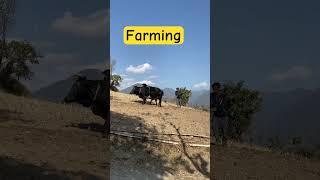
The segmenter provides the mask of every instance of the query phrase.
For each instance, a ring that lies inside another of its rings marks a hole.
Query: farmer
[[[210,97],[211,111],[211,130],[216,142],[217,142],[219,139],[222,145],[226,145],[227,141],[227,132],[228,124],[226,116],[225,107],[225,100],[224,96],[221,91],[221,84],[217,82],[212,84],[212,86],[213,92],[212,92]]]
[[[176,88],[175,95],[177,100],[176,101],[177,107],[180,107],[181,109],[182,101],[181,92],[179,88]]]

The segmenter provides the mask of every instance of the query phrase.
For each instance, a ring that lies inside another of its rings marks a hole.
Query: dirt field
[[[209,138],[210,134],[209,129],[209,113],[204,111],[187,108],[177,108],[174,104],[162,102],[162,107],[157,107],[153,101],[153,105],[148,104],[142,105],[139,98],[137,96],[111,92],[112,101],[111,102],[112,125],[111,129],[117,131],[123,131],[135,133],[140,132],[146,133],[153,137],[158,138],[175,141],[181,141],[177,135],[180,134],[185,143],[192,143],[209,144]],[[191,137],[187,135],[200,136],[198,137]]]
[[[111,108],[111,126],[113,133],[125,131],[137,136],[142,136],[180,142],[180,145],[174,145],[113,135],[110,142],[102,135],[99,129],[103,123],[102,119],[93,115],[89,110],[76,105],[63,105],[0,93],[0,179],[94,179],[107,179],[109,175],[108,169],[111,168],[110,179],[209,179],[210,154],[209,148],[201,147],[191,147],[182,143],[191,143],[206,144],[210,142],[205,137],[209,135],[209,113],[186,108],[178,109],[172,105],[163,103],[163,107],[159,108],[154,105],[141,105],[137,97],[118,93],[112,93]],[[320,179],[320,161],[282,155],[265,149],[241,144],[232,144],[228,147],[219,147],[211,148],[214,153],[213,159],[215,167],[214,172],[216,179],[294,179]],[[185,136],[189,134],[197,135],[202,137]]]
[[[102,124],[103,120],[97,117],[92,116],[91,112],[83,108],[76,106],[69,106],[13,96],[8,94],[0,93],[0,140],[1,144],[0,153],[0,179],[40,179],[106,179],[108,176],[109,158],[108,147],[108,141],[99,133],[76,127],[66,127],[75,124],[84,127],[89,126],[90,123],[97,123]]]
[[[266,149],[254,147],[247,145],[243,145],[235,144],[225,148],[220,147],[212,148],[214,156],[214,168],[213,172],[217,180],[235,180],[233,179],[240,180],[306,180],[320,180],[320,161],[316,160],[308,159],[291,155],[284,155],[277,152],[272,152]]]
[[[243,144],[230,143],[229,147],[224,147],[218,146],[211,148],[212,153],[211,162],[214,162],[214,168],[212,171],[216,180],[240,180],[255,179],[268,180],[272,179],[277,180],[300,180],[308,179],[312,180],[320,179],[320,160],[315,160],[307,159],[291,155],[284,155],[277,152],[272,152],[265,148]],[[209,136],[209,113],[188,108],[180,109],[171,104],[163,104],[162,108],[149,105],[142,105],[137,97],[119,93],[112,93],[111,107],[112,115],[112,130],[122,130],[134,132],[146,132],[152,134],[180,134],[180,136],[175,135],[169,136],[156,136],[165,139],[169,139],[173,141],[178,141],[186,143],[200,143],[204,144],[208,143],[208,139],[182,136],[188,134],[203,136]],[[170,145],[160,143],[152,145],[135,143],[135,146],[128,145],[125,149],[121,149],[113,150],[114,156],[111,166],[111,174],[120,169],[124,169],[118,172],[135,172],[136,176],[141,178],[143,173],[150,179],[157,179],[146,172],[154,172],[170,179],[205,179],[209,177],[209,159],[208,148],[194,148]],[[140,151],[130,151],[130,149],[135,149],[136,146],[140,146]],[[144,172],[140,172],[138,170],[148,169]],[[165,175],[172,173],[175,177]],[[128,177],[124,173],[122,177]],[[146,156],[149,151],[153,152]],[[127,167],[134,167],[133,170]],[[126,152],[129,156],[125,156]],[[145,165],[149,163],[149,166]]]
[[[200,152],[197,148],[185,147],[152,142],[142,142],[138,140],[116,136],[111,136],[111,146],[109,145],[109,141],[103,136],[99,129],[103,123],[102,119],[93,115],[89,110],[77,105],[68,105],[58,104],[27,98],[18,97],[8,94],[0,93],[0,139],[1,143],[0,154],[0,179],[30,179],[34,178],[45,179],[105,179],[109,177],[108,171],[110,162],[112,163],[111,170],[111,179],[180,179],[196,179],[203,179],[209,176],[209,148],[202,148]],[[149,132],[156,133],[157,128],[153,129],[149,126],[144,124],[143,117],[128,116],[120,111],[112,113],[112,130],[127,130],[139,132]],[[173,128],[171,132],[176,134],[180,131]],[[134,124],[140,124],[141,129],[135,127]],[[159,108],[148,105],[150,108],[161,109]],[[107,153],[110,146],[111,148],[111,153]],[[135,103],[138,107],[141,104]],[[175,138],[175,140],[180,141],[180,139]]]
[[[201,147],[196,147],[182,146],[183,143],[202,144],[209,145],[209,113],[203,111],[187,108],[180,109],[171,104],[163,103],[161,108],[148,104],[142,105],[138,97],[120,93],[111,92],[111,127],[112,131],[119,132],[125,131],[137,136],[142,136],[150,138],[158,139],[180,143],[180,145],[172,145],[164,143],[146,141],[142,144],[141,141],[120,138],[119,142],[120,148],[116,145],[112,146],[111,177],[129,179],[134,176],[137,179],[209,179],[210,157],[209,148]],[[204,136],[202,137],[194,137],[189,135]],[[112,140],[113,144],[118,140]]]

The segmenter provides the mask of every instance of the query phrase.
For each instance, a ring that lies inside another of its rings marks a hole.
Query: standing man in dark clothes
[[[181,103],[182,99],[181,101],[182,96],[181,98],[181,92],[179,88],[176,88],[175,95],[177,99],[177,102],[176,100],[177,107],[180,107],[181,109],[182,101]]]
[[[211,130],[212,134],[215,138],[216,142],[220,139],[221,144],[226,145],[227,141],[227,131],[228,125],[224,104],[225,106],[225,100],[224,96],[221,91],[221,84],[217,82],[213,84],[212,83],[212,87],[213,91],[210,96],[211,112]]]

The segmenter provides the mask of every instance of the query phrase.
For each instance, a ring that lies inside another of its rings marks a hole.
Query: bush
[[[114,75],[116,74],[112,75],[111,76],[111,82],[110,86],[111,90],[117,92],[119,91],[117,87],[121,85],[120,84],[122,81],[123,80],[121,76],[119,75]]]
[[[30,96],[31,94],[27,88],[18,80],[23,77],[26,81],[32,79],[33,73],[28,65],[35,64],[39,64],[39,58],[42,58],[36,51],[34,47],[29,42],[25,41],[10,41],[10,42],[2,44],[2,55],[0,58],[0,88],[4,90],[5,92],[14,94],[20,96]]]
[[[179,88],[179,90],[181,94],[182,106],[186,106],[188,103],[189,101],[190,96],[191,98],[192,92],[193,91],[186,89],[186,87],[182,88]]]
[[[254,114],[260,110],[262,102],[262,98],[259,92],[257,91],[246,88],[243,81],[236,83],[231,82],[224,84],[223,93],[225,96],[225,106],[226,112],[230,122],[230,127],[229,131],[231,138],[237,140],[241,140],[241,135],[248,130],[252,122],[252,118]]]

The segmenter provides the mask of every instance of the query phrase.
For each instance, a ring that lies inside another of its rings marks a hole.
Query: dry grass
[[[103,124],[103,119],[93,115],[90,110],[76,105],[66,105],[47,102],[29,98],[18,97],[0,92],[0,139],[1,143],[0,154],[0,179],[6,176],[12,179],[19,179],[23,177],[32,176],[44,179],[57,179],[61,178],[80,179],[84,177],[88,179],[105,179],[108,175],[107,170],[111,161],[111,177],[115,178],[158,179],[208,179],[210,150],[206,148],[195,148],[179,145],[172,145],[150,142],[115,136],[111,136],[111,143],[99,133],[86,128],[93,124]],[[149,133],[150,136],[184,142],[209,143],[206,138],[190,138],[174,135],[155,135],[164,133],[175,134],[189,134],[209,136],[209,112],[187,108],[177,109],[174,104],[164,104],[161,108],[154,105],[141,105],[137,97],[119,93],[112,93],[111,108],[111,125],[113,130]],[[218,180],[224,179],[320,179],[320,161],[294,156],[287,156],[254,146],[234,143],[227,147],[216,147],[211,149],[215,166],[214,173]],[[73,124],[82,124],[82,128],[68,127]],[[112,156],[107,152],[110,146]]]
[[[112,130],[135,132],[139,132],[150,133],[150,135],[161,134],[177,134],[177,128],[182,135],[191,135],[210,137],[209,124],[209,113],[204,111],[194,109],[187,107],[177,108],[174,104],[168,103],[163,103],[162,107],[158,107],[154,104],[152,105],[148,104],[142,105],[139,98],[137,96],[114,92],[110,93],[112,98],[111,102],[112,122]],[[198,138],[183,136],[183,141],[204,144],[209,144],[209,138]],[[179,141],[178,136],[160,136],[156,136],[163,139]],[[139,117],[139,120],[133,121],[128,120],[128,116],[135,117]]]
[[[211,161],[209,161],[209,149],[203,148],[194,148],[179,146],[172,146],[161,144],[150,146],[145,145],[144,149],[147,151],[151,149],[158,156],[155,161],[152,157],[144,158],[144,154],[131,152],[131,155],[134,154],[134,159],[118,161],[116,162],[125,162],[122,164],[129,164],[142,165],[136,162],[148,162],[152,163],[159,169],[163,169],[164,172],[171,172],[167,168],[171,168],[175,170],[176,179],[178,177],[186,179],[206,178],[209,171],[205,166],[214,161],[214,168],[212,171],[217,180],[238,180],[256,179],[267,180],[271,179],[279,180],[320,179],[320,162],[317,160],[307,159],[291,155],[289,156],[276,152],[270,151],[269,149],[252,145],[232,142],[228,147],[217,146],[211,149]],[[147,132],[151,134],[160,133],[174,133],[202,135],[209,135],[209,113],[199,110],[188,108],[177,109],[174,104],[164,104],[161,108],[154,105],[142,105],[139,101],[139,97],[118,93],[112,93],[111,110],[114,112],[112,118],[112,125],[114,129],[138,132]],[[163,138],[174,140],[178,139],[185,142],[194,141],[194,139],[180,138],[176,136],[172,137],[163,136]],[[117,151],[116,157],[120,156],[124,153],[122,149]],[[206,139],[196,140],[202,143],[207,143]],[[134,146],[129,145],[124,147],[127,150]],[[142,166],[145,170],[149,167]]]
[[[35,178],[43,177],[43,172],[51,171],[55,177],[64,178],[69,177],[72,179],[78,176],[86,176],[96,179],[104,179],[107,177],[108,157],[108,141],[99,134],[78,128],[68,127],[69,125],[76,124],[96,123],[103,124],[104,121],[100,118],[95,116],[88,110],[79,106],[58,104],[38,100],[29,98],[19,97],[4,93],[0,93],[0,140],[1,142],[0,157],[6,157],[18,164],[15,168],[20,169],[22,175],[26,167],[31,168],[28,173]],[[0,174],[0,179],[2,175],[14,178],[21,179],[21,177],[15,177],[15,173],[9,174]],[[1,168],[7,168],[9,165],[0,161]]]
[[[167,103],[163,103],[161,108],[154,105],[146,104],[142,105],[139,98],[137,96],[114,92],[111,92],[111,129],[117,131],[125,131],[133,133],[146,133],[144,136],[154,137],[152,138],[182,142],[209,144],[209,138],[198,138],[183,136],[187,134],[192,135],[209,136],[209,114],[206,112],[189,108],[178,108],[173,104]],[[134,175],[138,180],[141,174],[151,179],[161,179],[165,178],[170,179],[208,179],[209,175],[209,148],[194,148],[160,143],[148,142],[139,142],[123,141],[117,144],[121,147],[116,149],[117,145],[113,146],[114,155],[112,161],[111,175],[116,169],[120,169],[122,176],[126,172],[135,172]],[[159,174],[161,178],[154,176],[154,174]],[[126,167],[121,167],[121,164],[126,164]],[[148,173],[153,171],[153,175]],[[131,155],[129,159],[127,154]]]
[[[42,177],[43,173],[51,171],[64,177],[86,176],[104,179],[107,175],[107,168],[110,162],[108,151],[108,141],[99,133],[85,129],[81,129],[69,126],[73,124],[85,124],[89,125],[90,123],[103,124],[103,119],[93,115],[90,110],[77,105],[67,105],[48,102],[29,98],[19,97],[4,93],[0,93],[0,140],[4,148],[0,148],[0,156],[10,158],[19,163],[20,169],[25,169],[25,166],[32,166],[32,171],[38,171],[33,177]],[[144,179],[147,175],[151,179],[162,179],[166,177],[169,179],[175,179],[179,176],[183,177],[187,176],[192,179],[205,179],[204,175],[197,171],[198,168],[205,173],[208,173],[208,169],[209,149],[203,149],[200,151],[196,148],[188,148],[186,153],[182,147],[156,143],[143,142],[132,139],[116,137],[112,137],[112,177],[118,178],[126,175],[127,178],[133,176],[139,179]],[[113,113],[112,124],[113,129],[132,130],[136,130],[136,126],[131,126],[134,124],[139,124],[145,127],[144,130],[155,133],[157,129],[145,124],[149,124],[143,119],[149,115],[123,113],[119,111]],[[133,102],[131,103],[139,106],[139,103]],[[162,116],[168,116],[165,111]],[[4,167],[10,167],[6,163]],[[120,97],[113,97],[113,100]],[[9,177],[14,177],[10,173]],[[69,172],[66,176],[65,171]],[[133,101],[135,97],[131,97]],[[187,152],[188,156],[184,156]]]
[[[35,127],[50,129],[58,129],[65,128],[66,125],[73,123],[89,123],[91,122],[102,123],[105,121],[97,116],[93,116],[90,110],[82,107],[78,105],[67,105],[48,102],[30,98],[20,97],[15,96],[10,94],[0,93],[0,108],[7,111],[12,112],[11,115],[13,119],[20,119],[28,123],[21,123],[21,125],[25,125]],[[10,121],[6,122],[16,124],[16,121]]]
[[[311,180],[316,180],[320,179],[320,162],[316,160],[309,159],[293,156],[286,156],[282,154],[275,152],[265,150],[257,149],[252,148],[248,146],[236,147],[238,146],[231,146],[229,147],[217,147],[212,149],[211,148],[214,160],[214,169],[213,171],[217,180],[225,180],[223,179],[231,180],[235,179],[244,180],[250,179],[259,180],[302,180],[306,179]]]

